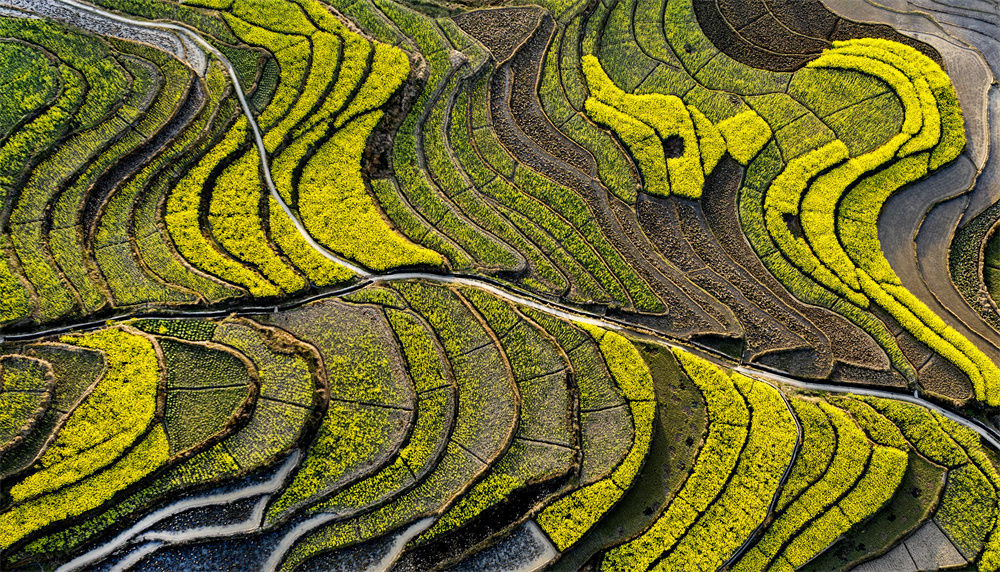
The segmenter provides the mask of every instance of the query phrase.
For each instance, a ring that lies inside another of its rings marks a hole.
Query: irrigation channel
[[[657,331],[550,301],[487,278],[422,272],[399,272],[375,275],[339,257],[316,242],[284,201],[273,183],[260,129],[250,108],[234,67],[219,50],[191,29],[178,24],[136,20],[74,0],[0,0],[0,10],[4,15],[45,16],[86,27],[96,33],[134,39],[138,36],[177,56],[197,70],[198,55],[190,52],[191,42],[218,60],[227,71],[252,131],[262,164],[265,181],[271,194],[308,244],[321,255],[357,274],[362,279],[349,286],[269,306],[240,306],[216,310],[192,311],[181,314],[165,312],[133,312],[110,317],[116,319],[151,317],[171,319],[201,318],[270,313],[291,309],[320,299],[340,297],[372,284],[420,279],[441,284],[477,287],[508,301],[563,319],[628,332],[633,338],[673,348],[683,348],[726,368],[763,380],[777,387],[784,386],[831,393],[850,393],[904,401],[925,407],[973,430],[994,448],[1000,451],[1000,431],[977,420],[972,419],[921,398],[918,393],[851,387],[806,381],[763,368],[737,363],[720,353],[692,347]],[[261,530],[263,509],[273,493],[279,490],[303,455],[294,450],[268,478],[237,489],[210,493],[176,502],[151,513],[111,540],[61,566],[57,572],[67,572],[93,567],[130,545],[136,546],[112,566],[111,570],[126,570],[163,547],[201,540],[252,533]],[[238,523],[176,531],[149,530],[172,516],[198,508],[225,505],[259,496],[250,517]],[[318,515],[293,527],[269,555],[265,569],[273,570],[297,537],[339,515]],[[373,566],[372,570],[388,570],[401,554],[407,542],[433,523],[432,517],[419,520],[397,534],[388,553]],[[94,329],[106,325],[106,319],[5,336],[7,340],[30,340],[64,332]],[[525,569],[538,569],[550,561],[533,560]],[[751,544],[748,540],[729,561],[735,561]],[[73,17],[73,10],[93,17],[87,18]],[[56,9],[57,4],[69,9],[68,16]],[[782,486],[790,473],[787,467],[780,481]],[[550,544],[547,552],[554,557],[558,554]],[[769,516],[773,513],[776,497],[770,505]],[[170,33],[149,35],[149,30]],[[120,27],[133,27],[134,34]]]

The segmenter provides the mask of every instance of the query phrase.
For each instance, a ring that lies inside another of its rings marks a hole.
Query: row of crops
[[[914,47],[881,38],[838,41],[795,72],[751,68],[710,43],[689,0],[623,0],[593,7],[503,8],[435,18],[389,0],[345,2],[254,0],[135,5],[106,0],[102,5],[147,18],[174,17],[194,27],[216,49],[202,75],[153,47],[117,38],[100,38],[50,21],[6,19],[6,59],[36,84],[15,83],[2,144],[6,174],[2,320],[13,330],[158,309],[276,300],[345,285],[366,275],[413,269],[487,276],[552,301],[600,311],[750,362],[813,378],[913,389],[956,403],[996,403],[999,375],[986,354],[949,315],[939,315],[907,288],[881,254],[876,225],[881,207],[896,190],[943,167],[963,150],[964,129],[954,90],[936,61]],[[513,35],[494,34],[497,16],[507,21]],[[249,97],[244,110],[232,78]]]
[[[284,561],[287,568],[336,547],[379,536],[429,513],[438,519],[418,540],[429,546],[468,526],[519,491],[536,502],[556,503],[540,517],[570,546],[612,508],[634,482],[650,447],[655,405],[651,374],[633,345],[617,333],[572,324],[511,305],[480,290],[405,283],[389,288],[369,288],[352,295],[352,303],[324,300],[287,313],[210,321],[145,319],[11,347],[3,361],[3,398],[33,387],[41,396],[37,410],[4,409],[5,425],[32,427],[31,438],[4,442],[3,546],[6,564],[78,552],[110,531],[126,528],[152,506],[183,491],[229,481],[276,462],[294,447],[307,448],[300,464],[264,512],[263,527],[278,527],[306,514],[341,514],[298,540]],[[564,518],[576,519],[578,526],[562,529]]]
[[[398,237],[381,217],[361,178],[361,155],[386,103],[409,74],[409,63],[403,51],[365,39],[316,3],[263,13],[249,4],[234,5],[213,19],[221,53],[227,53],[242,81],[250,86],[277,193],[268,193],[257,147],[224,65],[212,57],[203,77],[154,47],[115,38],[101,39],[50,21],[4,19],[4,57],[14,75],[33,78],[7,90],[2,144],[5,198],[5,251],[2,322],[9,324],[49,323],[105,313],[114,307],[209,303],[245,297],[274,298],[348,281],[354,274],[336,262],[336,255],[368,269],[441,265],[441,258]],[[319,253],[306,239],[299,225],[321,246]],[[350,236],[339,232],[353,224]]]
[[[997,376],[988,356],[904,287],[879,252],[876,224],[881,206],[894,191],[951,161],[964,147],[963,126],[954,91],[936,63],[913,47],[885,40],[847,40],[795,73],[750,69],[717,50],[693,25],[696,20],[689,3],[616,2],[588,12],[572,7],[555,19],[537,10],[510,9],[522,38],[506,41],[489,34],[489,12],[435,19],[390,3],[353,3],[340,7],[346,15],[381,32],[380,38],[426,55],[427,76],[391,148],[393,176],[373,181],[373,189],[386,213],[409,238],[441,253],[455,270],[492,273],[538,294],[584,304],[599,303],[653,328],[708,344],[729,338],[741,357],[803,375],[925,390],[956,401],[995,401]],[[730,192],[712,177],[723,156],[746,166],[746,181]],[[854,351],[835,342],[847,334],[867,340]],[[746,236],[722,236],[735,217]],[[736,193],[735,208],[707,203],[732,200],[716,193]],[[885,118],[875,135],[867,119],[874,114]]]
[[[307,348],[250,322],[236,320],[224,323],[140,321],[81,334],[71,334],[9,350],[11,365],[29,359],[49,367],[48,393],[29,416],[14,408],[4,410],[5,423],[17,428],[27,424],[31,430],[25,438],[6,440],[3,447],[4,504],[2,529],[4,552],[43,531],[59,531],[27,551],[69,551],[144,503],[210,479],[233,477],[274,462],[295,444],[318,406],[314,395],[319,379]],[[93,530],[67,528],[66,522],[88,514]],[[17,395],[17,385],[4,386],[4,399]]]
[[[900,269],[879,238],[879,213],[896,192],[945,168],[965,151],[965,126],[955,90],[935,49],[894,32],[836,17],[818,2],[700,3],[695,0],[611,0],[463,10],[431,0],[419,5],[387,0],[96,0],[96,6],[132,18],[184,24],[183,45],[205,54],[180,58],[136,23],[96,28],[90,19],[0,17],[0,68],[8,81],[0,101],[0,498],[0,569],[111,566],[181,570],[232,561],[244,569],[360,569],[389,558],[398,569],[593,568],[605,570],[846,569],[898,548],[925,539],[926,565],[1000,569],[1000,459],[975,431],[921,405],[887,396],[915,392],[947,407],[983,412],[1000,403],[999,349],[933,298],[936,286]],[[879,397],[798,390],[752,371],[883,389]],[[986,288],[996,287],[1000,240],[984,249]]]
[[[32,406],[3,408],[4,439],[4,504],[0,511],[0,536],[6,566],[73,557],[135,524],[148,510],[182,494],[245,478],[301,447],[305,452],[279,491],[267,497],[259,528],[240,541],[265,547],[264,557],[288,570],[314,568],[344,548],[374,540],[429,516],[433,523],[406,544],[403,560],[420,569],[472,562],[486,551],[514,551],[502,538],[531,523],[569,560],[591,560],[608,570],[665,569],[793,569],[811,562],[863,525],[881,531],[882,551],[931,518],[967,558],[986,570],[996,567],[999,479],[992,453],[972,431],[922,407],[886,399],[797,393],[728,370],[687,351],[632,341],[622,333],[564,320],[507,302],[480,289],[403,282],[360,290],[344,300],[324,299],[287,312],[212,320],[142,319],[109,325],[94,331],[4,346],[0,391],[4,404],[31,394]],[[667,447],[672,470],[661,483],[652,478]],[[652,504],[643,517],[621,513],[635,498]],[[630,529],[613,525],[627,516]]]
[[[882,39],[845,39],[826,44],[831,47],[794,72],[749,68],[715,46],[690,23],[698,19],[689,3],[616,2],[587,15],[580,50],[587,84],[597,81],[599,89],[590,85],[584,111],[596,121],[613,128],[646,179],[644,188],[649,193],[656,183],[698,176],[697,169],[680,170],[686,160],[694,164],[699,152],[666,158],[654,143],[682,137],[685,151],[699,148],[702,166],[714,167],[722,144],[707,127],[762,117],[761,127],[746,126],[745,154],[732,151],[733,142],[724,138],[730,157],[748,167],[730,183],[738,189],[719,195],[710,182],[703,187],[702,212],[711,226],[713,215],[707,202],[734,199],[737,211],[723,213],[731,220],[738,217],[754,256],[789,293],[811,307],[800,314],[833,340],[842,326],[813,308],[822,307],[845,318],[875,341],[889,358],[894,375],[843,367],[834,362],[832,377],[862,382],[940,390],[929,386],[930,369],[939,375],[949,369],[938,364],[919,372],[928,363],[926,354],[912,352],[922,345],[964,373],[966,389],[958,392],[989,403],[995,366],[966,336],[956,330],[905,288],[881,254],[876,225],[883,204],[897,190],[957,157],[966,140],[954,90],[937,63],[914,47]],[[733,259],[748,269],[760,265],[742,249],[726,244],[725,233],[711,227]],[[757,308],[748,308],[750,314],[771,308],[757,302],[768,278],[760,278],[753,294],[741,289]],[[658,97],[663,101],[656,108],[677,108],[667,119],[652,117],[650,109]],[[560,66],[564,86],[579,82],[568,82],[565,63]],[[604,105],[610,98],[616,102],[616,114]],[[756,143],[755,129],[763,130],[763,143]],[[839,357],[858,364],[860,355]],[[941,383],[954,398],[954,385]],[[563,39],[564,53],[575,49]],[[802,337],[800,325],[789,332]],[[815,14],[815,5],[802,11]]]

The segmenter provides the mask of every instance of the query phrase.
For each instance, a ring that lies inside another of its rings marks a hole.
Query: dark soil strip
[[[712,43],[725,54],[740,62],[753,67],[775,71],[790,71],[800,68],[812,57],[808,54],[780,53],[770,51],[749,41],[731,26],[740,24],[747,25],[769,16],[760,2],[746,3],[758,6],[733,6],[727,2],[717,2],[711,1],[693,2],[696,17],[701,28]],[[745,13],[756,8],[755,12]]]
[[[666,316],[646,317],[656,328],[687,335],[700,331],[729,335],[738,334],[739,327],[731,313],[720,307],[719,303],[691,283],[679,272],[662,264],[640,229],[632,211],[626,205],[620,205],[627,211],[621,214],[631,219],[632,229],[627,233],[620,224],[621,217],[612,211],[607,192],[595,178],[596,164],[584,172],[559,157],[547,153],[523,132],[519,124],[528,122],[515,117],[534,114],[541,121],[551,124],[542,111],[537,96],[537,75],[544,57],[545,49],[539,49],[523,66],[533,65],[534,73],[530,77],[531,105],[524,104],[516,109],[510,107],[510,94],[527,88],[515,87],[519,80],[525,80],[524,74],[514,74],[510,65],[504,65],[493,74],[490,87],[490,108],[496,134],[503,145],[521,162],[556,182],[578,192],[590,208],[595,217],[595,222],[626,261],[654,290],[668,308]],[[588,163],[594,159],[588,155]]]
[[[753,279],[769,292],[782,313],[789,312],[800,317],[812,333],[810,342],[815,350],[823,352],[826,347],[831,359],[853,364],[869,371],[886,371],[888,367],[884,352],[866,335],[844,318],[825,309],[805,304],[792,297],[764,266],[743,235],[739,223],[738,201],[739,183],[733,183],[737,175],[728,173],[738,172],[740,166],[727,155],[706,182],[701,202],[709,228],[726,254],[733,260]],[[782,369],[789,364],[764,364]],[[825,340],[815,339],[821,335]]]
[[[555,128],[542,109],[538,94],[540,76],[547,48],[554,37],[555,23],[551,17],[545,16],[535,33],[514,56],[510,65],[513,75],[509,104],[515,121],[524,133],[542,149],[592,177],[596,176],[597,166],[593,157],[575,142],[569,139]]]
[[[509,60],[529,36],[539,25],[545,12],[538,7],[522,7],[496,8],[471,11],[456,15],[453,19],[461,29],[481,42],[493,56],[499,66]],[[547,19],[551,20],[550,16],[544,15]]]
[[[119,159],[113,167],[100,175],[85,198],[80,222],[85,233],[88,246],[92,245],[97,226],[96,221],[103,206],[115,189],[167,147],[194,118],[201,109],[205,98],[205,93],[200,81],[192,77],[188,92],[173,116],[161,129],[139,146]]]
[[[812,354],[812,363],[803,363],[795,371],[808,375],[808,370],[817,370],[810,373],[818,376],[823,375],[825,360],[820,356],[825,348],[813,350],[810,341],[822,344],[824,340],[817,335],[812,341],[806,337],[809,331],[793,313],[773,303],[773,298],[757,283],[747,280],[745,274],[738,271],[736,264],[724,254],[715,237],[709,229],[703,213],[701,203],[680,199],[676,200],[681,227],[695,251],[714,271],[719,278],[729,284],[745,301],[745,312],[749,313],[747,320],[756,320],[760,327],[747,327],[747,361],[757,361],[763,355],[777,352],[800,351]],[[766,323],[770,328],[764,329]]]
[[[692,2],[699,25],[713,44],[731,58],[753,67],[776,71],[793,71],[799,69],[816,56],[833,41],[868,37],[888,39],[911,46],[929,56],[941,66],[943,61],[939,53],[930,45],[902,34],[887,25],[856,22],[842,18],[828,10],[820,0],[707,0]]]

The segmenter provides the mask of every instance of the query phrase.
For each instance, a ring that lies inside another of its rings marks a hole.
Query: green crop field
[[[1000,6],[986,0],[579,0],[0,0],[0,570],[413,571],[527,571],[1000,570],[1000,155],[990,147],[1000,142]]]

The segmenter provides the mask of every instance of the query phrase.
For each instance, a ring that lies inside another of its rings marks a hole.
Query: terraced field
[[[888,8],[862,0],[545,0],[538,3],[350,0],[0,0],[0,359],[0,570],[861,570],[1000,569],[1000,222],[996,72],[1000,72],[996,3],[908,0]]]

